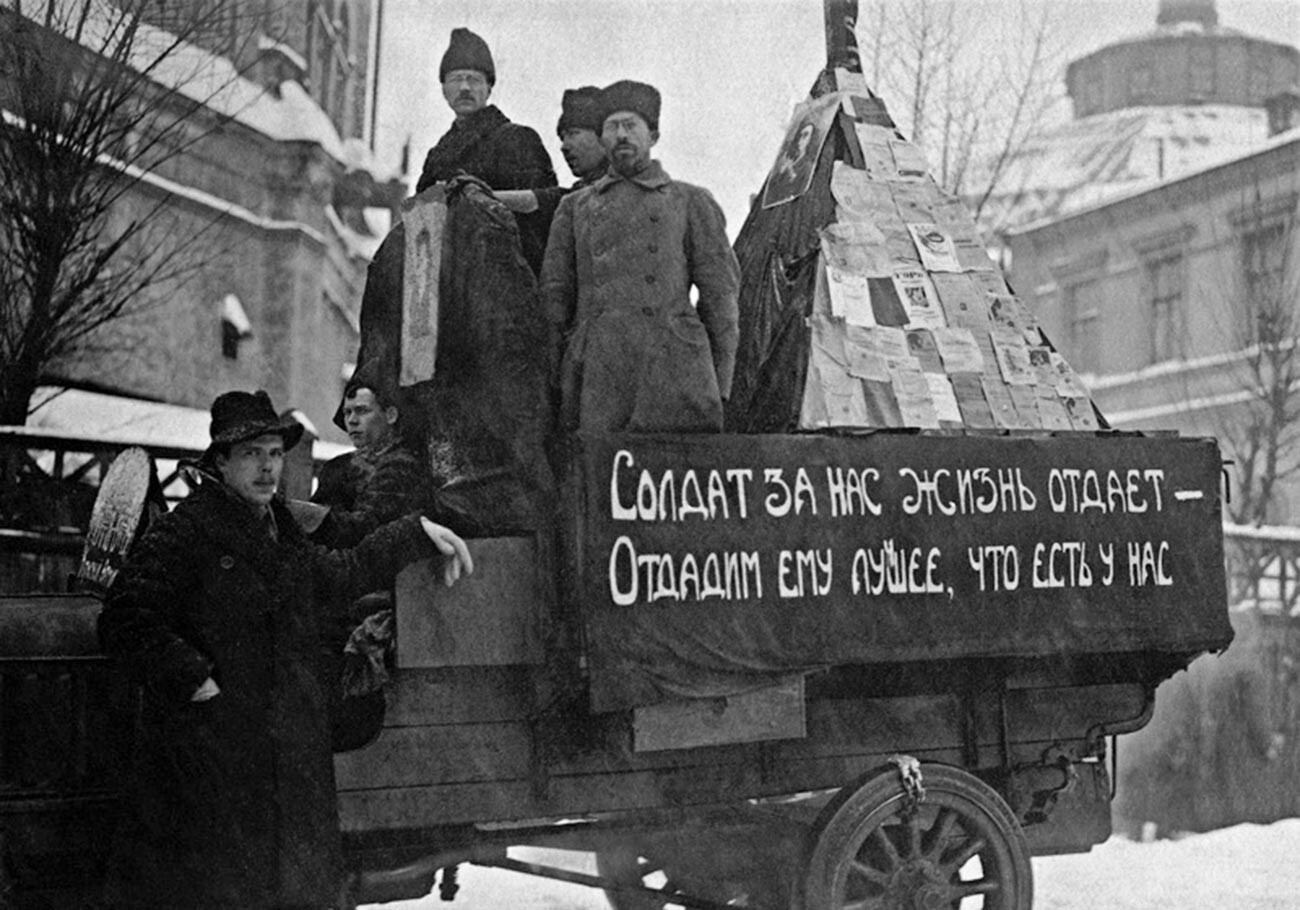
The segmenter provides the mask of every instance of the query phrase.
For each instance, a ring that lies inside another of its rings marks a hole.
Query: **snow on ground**
[[[1141,843],[1114,837],[1088,853],[1034,859],[1036,910],[1083,910],[1090,907],[1123,910],[1286,910],[1300,907],[1300,819],[1289,819],[1266,825],[1245,824],[1180,839]]]
[[[1035,910],[1300,910],[1300,819],[1290,819],[1267,825],[1241,825],[1209,833],[1145,844],[1114,837],[1089,853],[1035,858]],[[461,890],[453,904],[441,903],[435,896],[422,900],[372,906],[371,910],[502,910],[603,910],[609,906],[595,889],[467,865],[460,870]],[[588,855],[531,849],[510,851],[519,858],[594,874],[594,863]]]

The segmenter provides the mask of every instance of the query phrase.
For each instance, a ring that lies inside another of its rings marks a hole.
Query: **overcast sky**
[[[657,155],[672,176],[709,187],[723,206],[733,238],[773,160],[793,106],[805,98],[825,59],[821,0],[385,0],[378,106],[377,150],[382,163],[394,165],[409,135],[416,175],[426,151],[451,124],[452,116],[441,96],[436,72],[454,26],[467,26],[487,40],[494,56],[498,78],[491,99],[511,119],[536,128],[550,151],[562,184],[573,180],[559,155],[555,127],[563,89],[630,78],[653,83],[664,95]],[[1111,41],[1153,28],[1159,0],[1056,0],[1064,59],[1076,57]],[[1218,0],[1219,24],[1278,41],[1300,44],[1300,0]],[[961,0],[987,9],[979,40],[994,45],[1018,38],[1017,0]]]

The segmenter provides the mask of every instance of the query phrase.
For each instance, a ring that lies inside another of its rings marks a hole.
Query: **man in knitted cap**
[[[591,186],[566,196],[558,207],[551,230],[541,279],[544,308],[567,342],[560,369],[561,427],[599,432],[716,432],[722,429],[722,402],[729,392],[737,345],[739,267],[725,232],[722,210],[707,190],[671,179],[650,153],[659,136],[660,95],[651,85],[623,80],[605,88],[600,95],[601,136],[610,169]],[[698,290],[698,304],[691,305],[691,286]]]
[[[98,623],[101,645],[143,689],[135,756],[109,863],[104,902],[111,908],[341,907],[344,883],[329,724],[318,636],[331,607],[367,591],[388,587],[401,567],[420,558],[441,557],[448,585],[473,567],[462,539],[414,513],[383,527],[350,550],[328,551],[311,545],[277,493],[286,450],[298,441],[303,427],[280,419],[265,392],[227,392],[213,401],[210,447],[201,461],[201,481],[188,498],[153,523],[134,548],[110,589]]]
[[[450,44],[440,63],[439,75],[444,97],[456,117],[452,125],[427,154],[416,191],[465,175],[479,179],[494,191],[541,188],[558,184],[549,156],[538,134],[531,128],[511,122],[496,106],[488,103],[496,78],[494,62],[486,41],[467,28],[457,28],[452,31]],[[549,222],[543,213],[516,213],[524,255],[535,272],[539,270]]]

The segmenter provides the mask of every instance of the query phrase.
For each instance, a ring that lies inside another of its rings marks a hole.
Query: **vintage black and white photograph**
[[[1280,910],[1300,901],[1300,3],[1270,0],[0,0],[0,910],[717,910]]]

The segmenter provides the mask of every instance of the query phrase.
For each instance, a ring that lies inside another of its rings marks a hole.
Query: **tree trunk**
[[[21,426],[25,424],[29,411],[31,399],[37,389],[37,373],[21,363],[15,363],[6,367],[4,377],[0,381],[0,426]]]

